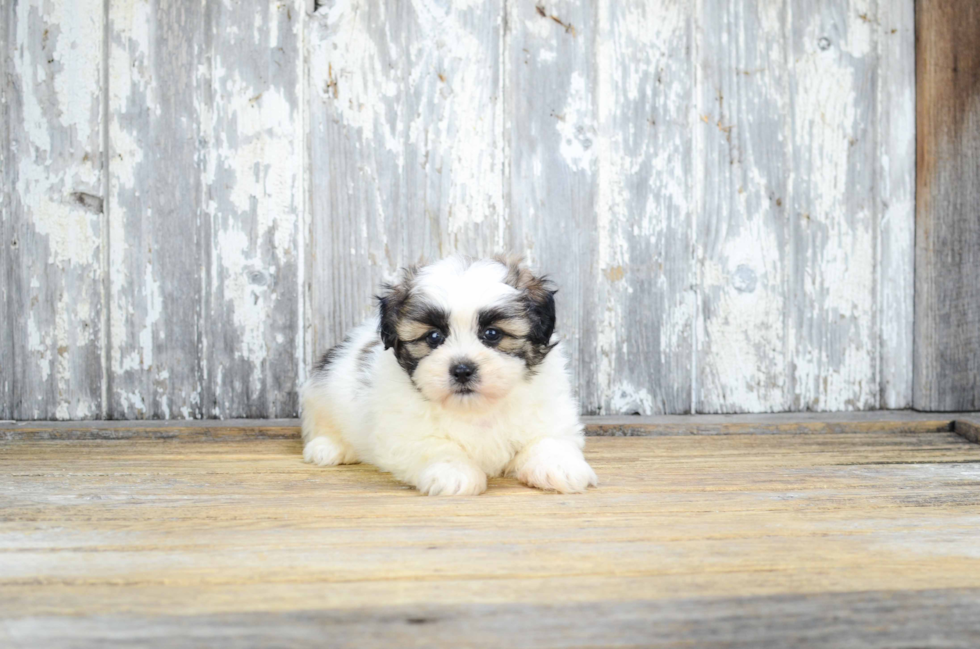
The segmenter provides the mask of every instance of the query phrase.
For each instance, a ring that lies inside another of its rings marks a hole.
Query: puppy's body
[[[368,461],[430,495],[478,494],[485,490],[487,476],[512,475],[533,486],[567,492],[582,491],[597,480],[581,454],[585,441],[560,348],[551,343],[555,303],[544,283],[513,262],[449,259],[418,270],[407,271],[400,285],[387,287],[380,299],[380,313],[351,332],[346,341],[326,354],[302,390],[302,422],[305,460],[322,465]]]

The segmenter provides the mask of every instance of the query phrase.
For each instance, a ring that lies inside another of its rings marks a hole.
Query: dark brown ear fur
[[[379,311],[379,334],[386,350],[397,345],[398,340],[396,326],[402,310],[410,295],[415,277],[418,270],[416,266],[402,268],[399,283],[382,283],[381,292],[377,296]]]
[[[531,328],[527,339],[536,346],[550,348],[550,340],[554,331],[556,319],[556,311],[554,295],[557,291],[547,276],[535,276],[522,262],[520,258],[499,256],[494,259],[507,266],[508,271],[505,282],[522,292]]]

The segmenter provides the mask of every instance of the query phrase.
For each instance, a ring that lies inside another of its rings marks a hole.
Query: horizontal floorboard
[[[783,648],[789,646],[848,648],[887,647],[972,647],[980,632],[976,611],[980,605],[980,589],[946,589],[896,593],[888,591],[734,598],[708,598],[565,604],[530,603],[510,604],[411,605],[339,611],[307,610],[291,612],[228,613],[183,617],[101,616],[89,619],[54,617],[9,624],[12,639],[22,635],[43,641],[47,646],[104,647],[108,641],[163,647],[273,647],[413,647],[458,646],[495,648],[584,647],[732,647],[750,649]]]
[[[829,413],[796,413],[713,415],[609,416],[583,418],[588,436],[671,436],[694,435],[859,433],[873,432],[916,433],[963,431],[966,436],[980,424],[980,413],[923,413],[905,410]],[[225,441],[245,439],[299,439],[299,419],[240,419],[236,420],[198,420],[176,421],[149,420],[133,421],[0,421],[0,440],[68,440],[163,439],[193,441]],[[964,422],[958,429],[956,421]]]

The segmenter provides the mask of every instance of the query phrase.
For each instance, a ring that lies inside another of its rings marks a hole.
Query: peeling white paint
[[[752,170],[748,190],[735,196],[736,210],[745,216],[737,232],[730,231],[713,255],[707,255],[702,259],[700,285],[718,294],[711,302],[710,317],[705,319],[699,340],[710,347],[710,354],[705,353],[701,360],[705,367],[703,390],[724,394],[725,401],[737,403],[741,412],[767,411],[782,401],[789,377],[782,371],[766,371],[774,362],[782,367],[786,333],[784,327],[787,305],[783,282],[783,260],[781,244],[771,226],[773,215],[767,211],[753,214],[749,205],[767,205],[768,186],[754,165],[753,152],[747,150],[744,163]],[[756,277],[754,286],[737,287],[739,267],[747,269]]]
[[[400,86],[397,79],[388,75],[384,58],[389,58],[394,61],[405,54],[394,49],[384,57],[372,37],[359,25],[366,7],[356,0],[339,0],[317,14],[321,30],[319,39],[311,44],[311,58],[320,65],[314,64],[310,71],[315,93],[324,98],[332,97],[338,115],[351,129],[356,129],[367,146],[376,138],[381,138],[380,144],[388,154],[395,156],[399,167],[403,166],[402,148],[397,136],[403,127],[400,122],[393,126],[381,111],[385,105],[385,98],[397,97]],[[378,12],[375,19],[383,25],[387,20],[384,3],[372,9]]]
[[[842,0],[814,6],[764,4],[754,13],[714,14],[708,17],[722,22],[737,17],[742,23],[721,33],[734,33],[737,44],[714,40],[719,22],[705,26],[705,44],[713,50],[702,67],[708,85],[702,93],[701,131],[711,156],[707,193],[723,186],[729,194],[702,216],[699,244],[705,302],[704,321],[699,328],[700,409],[730,411],[788,410],[792,409],[845,410],[877,407],[880,363],[895,348],[878,345],[880,267],[877,261],[880,217],[873,190],[875,161],[873,115],[867,97],[873,81],[889,85],[889,78],[872,74],[876,59],[876,5],[864,0]],[[913,128],[888,136],[898,141],[912,142]],[[896,320],[911,322],[911,309],[892,311]],[[903,160],[904,175],[912,177],[913,158]],[[711,62],[731,59],[731,67],[720,70]],[[725,51],[735,45],[734,58],[726,58]],[[911,266],[911,254],[898,265]]]
[[[863,57],[873,53],[875,46],[875,29],[881,31],[881,26],[876,11],[878,3],[871,0],[852,0],[847,6],[850,11],[850,15],[845,16],[846,22],[846,36],[841,43],[841,50],[854,57]]]
[[[597,313],[598,396],[604,412],[640,412],[644,414],[683,411],[690,402],[687,375],[691,370],[687,362],[694,320],[692,278],[680,279],[691,270],[689,243],[678,245],[687,235],[691,202],[688,110],[690,99],[690,67],[684,59],[671,58],[671,49],[686,46],[687,31],[693,12],[682,4],[659,7],[603,2],[599,3],[595,102],[598,108],[596,145],[592,150],[597,157],[597,239],[601,312]],[[648,341],[654,340],[660,352],[650,359]]]
[[[628,206],[628,194],[623,186],[624,175],[621,137],[612,129],[616,106],[603,99],[615,96],[609,58],[615,55],[608,51],[609,28],[608,21],[604,20],[599,25],[603,36],[597,58],[597,91],[599,111],[597,118],[601,128],[594,150],[597,156],[599,172],[599,182],[597,188],[597,227],[598,265],[606,280],[603,284],[604,302],[597,334],[598,356],[598,384],[602,393],[601,400],[612,408],[611,412],[619,412],[611,403],[622,388],[615,383],[617,348],[622,343],[624,355],[629,353],[627,341],[620,342],[621,322],[621,290],[612,279],[624,280],[623,267],[629,264],[628,250],[621,231],[612,229],[613,222],[625,219]],[[606,12],[601,10],[599,15],[605,17]],[[623,283],[628,287],[630,279]]]
[[[305,264],[298,242],[306,202],[302,193],[304,168],[303,117],[298,101],[303,95],[300,61],[296,61],[296,85],[267,82],[264,62],[283,47],[300,54],[294,47],[301,42],[303,2],[294,2],[257,13],[250,43],[240,43],[238,35],[225,35],[212,59],[211,79],[220,100],[205,109],[213,139],[208,156],[205,185],[223,189],[212,193],[207,208],[212,224],[210,284],[216,316],[222,318],[223,337],[234,342],[233,357],[227,357],[226,345],[214,345],[208,372],[216,372],[210,387],[219,398],[211,414],[223,417],[246,404],[235,392],[242,392],[247,379],[247,393],[261,395],[266,389],[263,385],[277,368],[272,365],[282,359],[275,351],[287,348],[286,339],[273,324],[279,311],[286,307],[302,313],[301,294],[294,269]],[[241,47],[251,48],[255,55],[243,59],[239,54]],[[300,350],[293,358],[302,357],[302,341],[288,340]],[[280,38],[284,27],[292,36]]]
[[[39,367],[41,381],[49,381],[51,360],[52,356],[51,351],[51,344],[44,338],[35,318],[28,318],[27,340],[28,350],[40,359]]]
[[[25,92],[21,98],[24,105],[24,114],[30,118],[24,120],[21,126],[33,146],[40,150],[47,152],[51,150],[51,143],[50,134],[47,128],[47,120],[42,118],[48,113],[42,107],[38,96],[32,92]],[[14,72],[29,83],[31,88],[47,81],[48,73],[48,68],[33,58],[33,48],[25,47],[20,49],[21,57],[14,57]],[[26,43],[32,40],[36,40],[36,34],[31,31],[31,22],[28,17],[39,13],[34,8],[28,5],[17,26],[17,42]]]
[[[96,98],[92,96],[90,83],[97,78],[101,71],[102,56],[101,47],[93,47],[93,35],[102,33],[102,11],[92,11],[99,7],[97,3],[85,0],[77,2],[55,2],[55,11],[47,17],[50,29],[58,31],[56,47],[51,57],[58,63],[60,70],[53,80],[62,124],[71,129],[76,140],[82,144],[100,136],[100,123],[92,119],[91,108]],[[82,166],[81,170],[90,170],[94,179],[97,172],[95,168]]]
[[[593,146],[596,136],[596,130],[593,122],[592,95],[586,88],[586,78],[580,73],[576,72],[571,75],[567,99],[562,113],[556,116],[556,127],[561,137],[560,153],[573,171],[590,171],[595,155]]]
[[[868,172],[855,166],[861,163],[856,156],[866,131],[857,114],[863,83],[856,76],[863,63],[839,56],[832,45],[818,57],[804,58],[792,69],[795,89],[793,117],[794,128],[808,137],[801,155],[810,162],[805,182],[801,177],[799,186],[808,186],[806,194],[794,198],[801,211],[805,210],[803,235],[817,267],[805,276],[804,295],[815,322],[797,335],[795,353],[798,398],[806,407],[821,410],[852,410],[876,406],[877,398],[875,382],[877,339],[873,327],[875,320],[875,236],[872,195],[867,196],[856,209],[850,199],[852,177]],[[870,35],[862,18],[849,22],[849,29],[839,48],[859,57],[870,53]],[[818,42],[825,30],[815,16],[805,30],[805,42]],[[840,352],[829,349],[829,339],[839,338],[846,324],[850,335],[843,341]],[[812,341],[804,339],[807,330],[823,333],[828,338]]]
[[[114,381],[114,393],[111,397],[119,400],[124,413],[129,416],[146,414],[146,405],[140,389],[122,377],[140,376],[153,361],[152,329],[145,327],[138,333],[135,342],[130,335],[133,325],[135,283],[129,272],[128,261],[134,247],[142,244],[127,236],[126,228],[128,207],[123,201],[126,194],[139,192],[135,172],[144,159],[152,154],[140,139],[128,129],[118,116],[108,121],[111,172],[107,200],[108,209],[109,281],[112,292],[109,298],[109,362]],[[110,58],[108,85],[110,109],[121,113],[146,103],[150,97],[152,79],[150,75],[147,46],[150,41],[152,18],[150,2],[144,0],[134,0],[113,5],[112,23],[116,29],[110,36],[109,52]],[[152,267],[148,263],[143,270],[143,278],[153,279]],[[143,218],[154,219],[152,211],[148,209]],[[156,107],[151,104],[144,107],[149,110]]]
[[[100,227],[98,215],[94,215],[84,208],[71,204],[67,197],[62,201],[51,201],[45,196],[36,196],[39,192],[33,189],[43,183],[43,170],[31,165],[26,169],[22,165],[20,179],[16,189],[25,196],[33,194],[38,198],[37,202],[30,206],[33,218],[32,223],[36,233],[46,237],[49,251],[48,262],[65,269],[72,265],[86,266],[98,262],[100,245]],[[31,173],[36,173],[37,184],[30,182],[29,177]]]
[[[880,35],[877,39],[878,80],[876,98],[876,123],[880,170],[878,174],[877,193],[879,256],[876,272],[878,280],[878,324],[880,329],[878,383],[880,394],[879,408],[908,408],[912,402],[913,335],[915,207],[915,82],[914,5],[910,2],[893,3],[878,3],[877,26]]]
[[[861,0],[784,4],[737,0],[714,11],[704,2],[617,3],[601,0],[592,8],[549,3],[544,17],[531,5],[412,0],[392,16],[390,2],[336,0],[308,18],[304,1],[290,0],[249,12],[230,0],[186,6],[213,21],[214,33],[167,31],[149,0],[114,1],[110,7],[109,119],[102,116],[102,3],[96,0],[20,2],[11,70],[22,89],[13,160],[26,237],[37,247],[18,258],[30,280],[23,324],[29,416],[90,417],[101,411],[99,392],[78,388],[102,369],[86,366],[105,335],[116,409],[137,416],[225,415],[252,398],[276,402],[273,378],[370,310],[369,294],[382,274],[418,257],[523,247],[531,263],[558,261],[559,305],[576,303],[561,332],[575,352],[577,382],[605,412],[683,411],[692,400],[703,410],[850,409],[908,405],[910,392],[914,126],[912,6]],[[197,151],[186,186],[199,187],[193,215],[160,209],[149,184],[163,169],[157,141],[171,137]],[[546,217],[556,229],[594,209],[596,231],[552,240],[534,225]],[[181,223],[188,257],[184,266],[154,227],[168,218]],[[547,92],[515,97],[515,83],[529,79],[564,79]],[[70,197],[79,191],[106,202],[108,229],[101,215]],[[565,263],[569,249],[555,249],[557,241],[581,241],[580,263]],[[172,100],[184,101],[170,134],[162,130]],[[109,195],[102,196],[102,155],[110,155]],[[165,78],[176,68],[201,81]],[[108,332],[97,330],[108,306]],[[101,151],[103,129],[111,150]]]
[[[250,272],[274,272],[273,268],[258,268],[249,253],[250,247],[248,238],[244,233],[232,230],[218,232],[216,240],[216,247],[220,256],[223,272],[216,273],[212,280],[221,282],[223,295],[232,303],[234,322],[241,346],[241,355],[253,364],[261,365],[267,357],[267,346],[264,338],[266,329],[265,318],[269,308],[269,297],[267,287],[249,281]]]
[[[155,326],[160,320],[162,313],[161,283],[156,279],[152,263],[147,263],[144,268],[144,277],[142,285],[145,297],[146,313],[139,335],[139,347],[141,351],[141,369],[151,369],[154,362],[154,340]],[[161,332],[160,337],[162,343],[165,337],[165,333]]]
[[[0,404],[0,412],[18,419],[47,418],[87,418],[99,414],[100,377],[97,335],[102,306],[100,295],[102,234],[98,210],[101,187],[99,97],[101,66],[101,4],[91,0],[74,3],[27,1],[12,8],[8,14],[16,17],[4,55],[8,57],[4,113],[11,121],[2,126],[10,136],[10,157],[2,159],[15,182],[4,188],[3,217],[12,239],[3,241],[12,271],[21,275],[22,294],[0,290],[0,297],[21,301],[9,309],[20,363],[15,366],[0,352],[0,363],[12,376],[13,402]],[[17,199],[8,205],[9,191]]]
[[[612,392],[610,400],[610,411],[616,413],[632,414],[637,413],[643,414],[657,411],[652,397],[645,388],[638,388],[626,382],[620,382]]]

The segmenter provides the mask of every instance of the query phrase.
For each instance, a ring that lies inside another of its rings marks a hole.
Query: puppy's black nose
[[[450,373],[460,384],[464,384],[470,381],[475,373],[475,368],[467,362],[458,362],[450,368]]]

